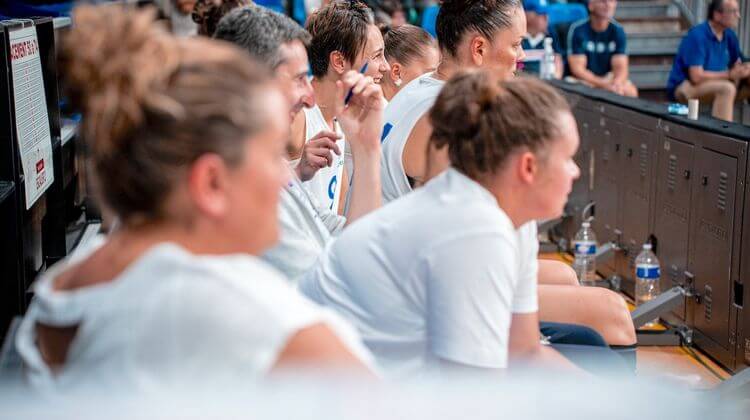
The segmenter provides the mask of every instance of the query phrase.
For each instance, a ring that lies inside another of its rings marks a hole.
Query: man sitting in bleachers
[[[628,79],[628,57],[626,53],[626,46],[627,42],[624,30],[613,18],[617,4],[617,0],[590,0],[588,6],[590,15],[588,19],[577,22],[570,27],[567,40],[568,54],[568,63],[572,76],[588,85],[607,90],[622,95],[634,97],[638,96],[637,88]]]
[[[540,75],[540,69],[544,54],[544,40],[549,36],[552,40],[552,45],[555,55],[555,65],[554,78],[561,79],[563,72],[563,64],[560,46],[556,34],[548,31],[548,19],[547,0],[525,0],[523,3],[527,24],[527,32],[522,41],[522,45],[526,57],[523,62],[523,71],[535,75]]]
[[[683,39],[674,60],[667,87],[671,99],[684,102],[690,99],[712,102],[712,115],[717,118],[732,122],[734,101],[750,97],[750,64],[744,62],[744,58],[740,50],[738,38],[732,28],[738,25],[740,14],[738,0],[714,0],[709,4],[707,21],[692,28]]]

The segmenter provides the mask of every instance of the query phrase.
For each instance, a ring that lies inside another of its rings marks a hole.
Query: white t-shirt
[[[345,155],[345,138],[343,137],[336,142],[341,152],[340,156],[332,152],[333,160],[333,164],[329,167],[320,168],[311,179],[303,183],[306,189],[320,204],[337,213],[338,209],[342,177],[346,158]],[[305,136],[305,143],[323,130],[332,131],[330,127],[324,118],[318,106],[316,105],[311,108],[303,108],[306,123]],[[343,132],[337,128],[338,133],[343,136]]]
[[[280,234],[279,243],[264,254],[262,258],[284,274],[290,280],[295,283],[302,274],[312,267],[324,250],[325,246],[333,235],[337,235],[344,227],[347,220],[326,207],[320,205],[315,198],[304,187],[292,170],[291,181],[282,191],[279,206],[279,214]]]
[[[537,311],[537,253],[536,222],[530,222],[516,229],[489,191],[454,169],[449,169],[412,193],[360,219],[349,227],[332,244],[320,262],[300,282],[300,290],[314,301],[334,309],[356,326],[365,344],[373,353],[380,367],[390,376],[412,375],[434,369],[440,359],[483,368],[503,368],[507,366],[509,332],[512,313],[532,313]]]
[[[192,384],[199,387],[236,380],[254,381],[262,378],[274,364],[289,339],[302,328],[321,322],[326,323],[354,354],[367,363],[370,357],[352,328],[331,312],[320,308],[302,296],[277,272],[256,258],[243,254],[216,256],[194,255],[174,243],[162,243],[151,248],[111,282],[69,291],[53,290],[53,279],[73,264],[66,260],[52,268],[35,285],[35,297],[20,327],[15,344],[26,366],[27,377],[35,387],[63,389],[68,386],[123,386],[129,389],[146,389],[167,384]],[[36,343],[36,323],[61,327],[79,325],[65,362],[60,370],[52,372],[41,356]]]
[[[384,126],[382,142],[381,179],[384,203],[394,200],[411,191],[412,189],[403,166],[403,152],[410,133],[420,118],[427,113],[434,103],[445,82],[434,78],[432,73],[427,73],[412,81],[400,90],[392,99],[386,108],[384,114]]]

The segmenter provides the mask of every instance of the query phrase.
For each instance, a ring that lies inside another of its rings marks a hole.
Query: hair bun
[[[71,99],[75,106],[89,116],[84,122],[83,132],[94,153],[108,154],[122,146],[121,142],[143,119],[142,109],[144,105],[165,100],[157,94],[163,91],[171,76],[178,69],[179,57],[179,46],[175,38],[170,37],[164,28],[155,22],[156,12],[152,9],[138,10],[111,5],[107,6],[81,6],[76,8],[73,15],[73,28],[63,41],[60,57],[60,63]]]

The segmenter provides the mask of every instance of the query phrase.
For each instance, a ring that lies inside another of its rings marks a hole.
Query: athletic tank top
[[[341,187],[341,182],[345,160],[345,140],[342,138],[336,142],[341,152],[340,156],[332,152],[333,158],[333,164],[329,167],[325,167],[317,171],[313,178],[303,183],[304,188],[322,205],[330,209],[334,212],[337,212]],[[306,143],[312,138],[320,132],[325,130],[332,131],[326,122],[318,106],[316,105],[311,108],[303,108],[306,124],[305,141]],[[342,131],[337,127],[338,133],[343,135]]]
[[[417,121],[432,107],[445,82],[434,78],[432,73],[427,73],[412,81],[400,90],[392,99],[386,108],[384,114],[384,128],[382,136],[381,180],[382,186],[382,195],[384,203],[394,200],[412,190],[403,166],[402,156],[408,138]]]

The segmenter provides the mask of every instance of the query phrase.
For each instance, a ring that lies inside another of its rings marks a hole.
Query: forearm
[[[611,81],[615,84],[621,84],[625,83],[628,79],[629,75],[627,67],[613,67],[612,74],[613,77]]]
[[[599,77],[586,68],[585,68],[575,70],[573,73],[575,77],[595,87],[600,88],[606,88],[611,84],[608,80],[603,77]]]
[[[362,216],[380,207],[382,199],[381,191],[380,168],[380,152],[379,148],[367,149],[352,142],[353,173],[352,173],[350,205],[347,215],[347,225]]]
[[[719,72],[703,70],[700,74],[696,75],[691,75],[690,79],[693,84],[699,84],[706,81],[713,80],[730,80],[730,71],[723,71]]]

